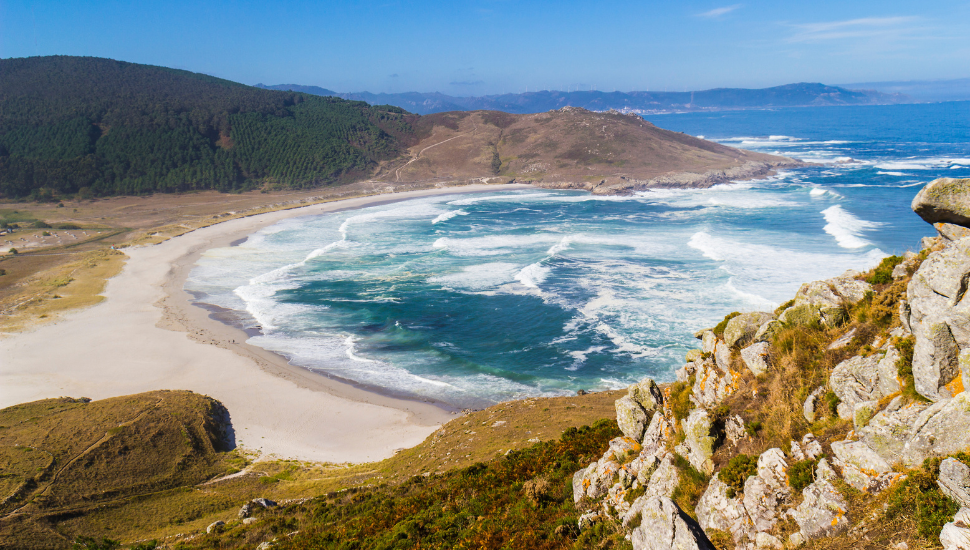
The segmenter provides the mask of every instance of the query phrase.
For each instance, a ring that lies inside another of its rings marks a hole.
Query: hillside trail
[[[412,163],[420,159],[422,154],[426,151],[432,148],[460,137],[466,136],[470,134],[474,134],[477,129],[477,125],[469,131],[461,134],[459,134],[447,139],[428,146],[420,150],[417,155],[395,171],[395,181],[400,182],[400,171]]]
[[[76,455],[55,472],[48,483],[25,499],[26,503],[0,518],[5,520],[17,514],[31,503],[32,499],[38,496],[45,496],[51,489],[61,473],[63,472],[73,464],[91,452],[114,435],[107,431],[103,436]],[[154,405],[147,407],[134,417],[127,421],[118,424],[119,428],[132,425],[147,414],[161,405],[162,400],[158,400]]]

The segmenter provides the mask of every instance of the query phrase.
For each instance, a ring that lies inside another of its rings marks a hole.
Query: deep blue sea
[[[939,176],[970,177],[970,102],[918,105],[809,108],[649,116],[657,126],[700,136],[732,146],[793,157],[818,164],[783,172],[767,180],[733,182],[705,190],[656,190],[625,197],[599,197],[576,191],[505,191],[418,199],[353,211],[289,219],[256,233],[239,246],[210,250],[198,262],[185,286],[203,302],[235,310],[238,323],[263,329],[248,342],[287,356],[292,363],[396,394],[442,401],[454,407],[479,407],[507,399],[622,387],[647,375],[668,382],[696,342],[692,334],[736,310],[767,310],[791,298],[801,283],[872,266],[886,255],[919,249],[919,239],[934,232],[908,208],[920,186]]]

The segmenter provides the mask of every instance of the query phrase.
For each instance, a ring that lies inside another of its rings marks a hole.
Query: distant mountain
[[[395,107],[377,108],[364,103],[297,92],[265,90],[197,73],[91,57],[52,56],[0,60],[0,198],[134,194],[214,189],[229,191],[270,184],[300,187],[360,179],[371,174],[380,162],[399,157],[416,139],[409,121],[418,118]]]
[[[254,87],[270,90],[285,91],[289,91],[305,93],[321,96],[337,96],[338,94],[331,90],[316,86],[308,86],[293,84],[282,84],[269,86],[258,82]]]
[[[624,92],[580,91],[575,92],[545,91],[475,97],[456,97],[438,93],[423,93],[415,92],[388,94],[384,93],[376,94],[368,92],[336,93],[326,90],[326,95],[336,95],[345,99],[365,101],[373,105],[393,105],[418,114],[427,114],[450,111],[495,110],[521,114],[544,112],[566,106],[580,107],[595,111],[616,110],[639,113],[741,109],[777,107],[882,104],[913,102],[912,98],[901,94],[866,90],[855,90],[815,83],[798,83],[762,89],[740,89],[724,88],[691,92],[656,92],[652,91]],[[276,89],[298,89],[293,85],[280,85]],[[298,87],[308,93],[314,93],[307,87]]]
[[[873,90],[884,93],[893,94],[904,94],[922,101],[951,101],[970,100],[970,77],[960,79],[938,80],[889,81],[877,82],[869,82],[843,85],[848,88]]]

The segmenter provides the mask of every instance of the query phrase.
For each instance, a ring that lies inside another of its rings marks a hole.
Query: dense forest
[[[368,105],[364,102],[285,91],[266,90],[187,71],[88,57],[54,56],[0,60],[0,198],[49,198],[72,195],[97,196],[214,189],[224,191],[249,189],[269,183],[295,187],[307,187],[357,179],[369,175],[380,161],[398,157],[416,138],[411,122],[415,117],[397,107]]]

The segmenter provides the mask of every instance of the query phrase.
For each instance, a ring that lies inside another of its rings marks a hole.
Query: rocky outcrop
[[[903,325],[909,328],[916,340],[913,361],[913,372],[917,391],[929,399],[938,400],[952,397],[965,389],[960,374],[958,359],[960,350],[970,347],[970,306],[964,300],[970,273],[970,238],[953,242],[941,250],[930,254],[914,274],[907,288],[907,307],[905,311],[901,310]]]
[[[628,387],[628,395],[615,402],[617,424],[625,435],[635,440],[641,439],[653,412],[659,408],[663,408],[663,396],[662,392],[655,382],[650,377]]]
[[[953,458],[948,458],[941,462],[939,470],[938,484],[943,493],[950,497],[962,507],[966,507],[970,506],[970,467],[963,463]]]
[[[842,469],[842,477],[848,484],[861,491],[877,492],[892,483],[898,476],[884,459],[862,441],[841,441],[830,444],[835,457],[833,462]]]
[[[940,541],[945,550],[970,550],[970,508],[962,507],[955,516],[953,521],[945,524],[940,534]]]
[[[685,434],[684,443],[677,448],[678,453],[685,457],[694,468],[709,475],[713,470],[713,464],[711,460],[714,450],[714,445],[716,438],[711,435],[712,423],[707,411],[703,409],[694,409],[683,422],[683,430]]]
[[[741,357],[746,367],[756,376],[761,375],[766,373],[770,366],[768,354],[769,350],[769,345],[765,342],[758,342],[748,346],[741,350]]]
[[[816,480],[802,491],[803,501],[793,512],[792,517],[799,527],[800,533],[804,539],[810,540],[842,533],[849,528],[848,505],[843,496],[831,482],[837,477],[824,458],[819,463],[816,469]]]
[[[877,400],[900,391],[896,364],[900,356],[894,347],[890,347],[884,354],[878,353],[867,356],[856,356],[840,363],[833,370],[829,380],[829,385],[841,401],[837,409],[839,416],[844,419],[852,419],[856,405],[863,402]]]
[[[954,224],[965,227],[970,226],[970,179],[941,178],[928,183],[914,198],[911,205],[914,212],[929,223],[934,224],[939,222]]]
[[[724,341],[729,348],[740,347],[751,343],[763,324],[774,319],[774,315],[769,313],[761,312],[750,312],[740,314],[729,320],[724,330],[723,337]]]
[[[663,497],[656,497],[646,501],[641,511],[641,523],[631,534],[632,541],[634,550],[716,550],[713,545],[696,522],[679,508],[671,499]]]
[[[829,327],[837,326],[846,320],[846,307],[863,299],[873,289],[868,283],[855,279],[860,273],[853,271],[849,271],[841,276],[824,281],[819,281],[803,284],[796,295],[793,305],[783,311],[779,316],[779,321],[786,325],[808,325],[820,322]]]

